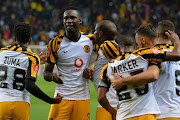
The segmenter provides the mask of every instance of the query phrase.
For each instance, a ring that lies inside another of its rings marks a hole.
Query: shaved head
[[[106,33],[107,38],[115,37],[117,33],[117,29],[115,24],[112,22],[108,20],[104,20],[100,21],[99,23],[97,23],[99,31],[102,31],[105,35]]]

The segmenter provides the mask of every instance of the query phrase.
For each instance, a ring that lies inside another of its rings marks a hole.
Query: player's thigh
[[[150,114],[145,114],[147,115],[143,115],[139,116],[126,119],[124,120],[157,120],[155,116],[156,115]]]
[[[157,119],[160,120],[180,120],[180,118],[163,118],[161,119]]]
[[[70,117],[73,109],[73,106],[75,102],[74,100],[66,100],[62,99],[61,103],[57,104],[52,104],[50,110],[48,118],[48,120],[69,120]]]
[[[0,120],[11,120],[12,118],[12,107],[11,107],[13,102],[0,102]]]
[[[70,120],[90,120],[90,100],[76,100],[75,103],[74,108],[72,114],[70,118]]]
[[[26,102],[22,102],[21,101],[17,102],[14,102],[13,107],[14,107],[13,112],[13,120],[30,120],[30,104]]]
[[[96,120],[112,120],[111,114],[105,109],[103,108],[97,108],[96,115]],[[113,108],[117,110],[117,108],[115,107]]]

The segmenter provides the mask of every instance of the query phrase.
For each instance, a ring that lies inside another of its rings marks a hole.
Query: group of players
[[[29,92],[33,95],[46,102],[52,104],[50,110],[48,120],[90,120],[90,104],[89,83],[89,79],[91,79],[97,92],[98,106],[96,113],[96,120],[154,120],[158,119],[165,120],[180,120],[180,61],[180,41],[178,36],[175,32],[174,24],[167,20],[159,22],[157,29],[149,24],[141,25],[136,31],[135,42],[131,37],[127,36],[115,41],[117,30],[116,25],[107,19],[97,23],[94,34],[84,35],[79,32],[79,25],[82,23],[78,10],[70,8],[63,13],[63,22],[65,30],[64,36],[58,36],[49,42],[47,49],[45,66],[44,79],[49,82],[53,81],[57,83],[55,93],[55,97],[51,98],[41,91],[35,84],[37,74],[39,69],[40,61],[39,56],[27,48],[31,40],[30,34],[31,30],[31,25],[19,22],[14,26],[15,37],[17,42],[13,45],[10,45],[0,50],[0,120],[30,120],[30,101]],[[93,51],[98,55],[95,63],[94,70],[88,68],[91,54]],[[55,63],[58,69],[58,73],[53,73]],[[140,48],[137,50],[136,42]],[[162,62],[164,61],[174,61],[172,62]],[[45,59],[41,57],[42,61]]]

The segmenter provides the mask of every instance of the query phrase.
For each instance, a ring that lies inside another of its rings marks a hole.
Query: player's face
[[[101,44],[100,33],[99,29],[99,25],[97,24],[96,25],[94,34],[93,32],[94,36],[94,43],[97,44]]]
[[[69,32],[78,31],[79,31],[79,24],[81,23],[81,19],[79,17],[79,13],[75,10],[66,10],[63,15],[63,22],[65,30]]]

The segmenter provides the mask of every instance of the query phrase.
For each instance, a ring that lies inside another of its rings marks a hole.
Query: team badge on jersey
[[[46,54],[48,58],[51,54],[51,52],[49,48],[47,48],[46,53]]]
[[[35,73],[37,74],[39,69],[39,65],[38,64],[33,67],[35,68],[33,68]]]
[[[84,51],[87,53],[89,53],[90,49],[91,48],[87,45],[84,46]]]
[[[151,48],[151,51],[155,54],[159,54],[161,51],[157,49],[153,48]]]
[[[74,65],[79,68],[83,66],[83,60],[81,58],[77,58],[74,62]]]

